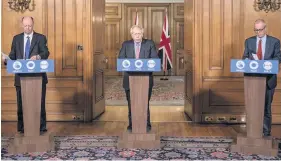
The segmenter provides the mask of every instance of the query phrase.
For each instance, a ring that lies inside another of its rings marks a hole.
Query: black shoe
[[[45,129],[40,129],[41,132],[47,132],[47,131],[46,127]]]
[[[132,129],[132,125],[128,125],[127,128],[127,130],[131,131]]]
[[[147,127],[147,132],[151,130],[151,124],[148,124]]]
[[[263,136],[267,137],[272,135],[269,133],[265,133],[264,132]]]

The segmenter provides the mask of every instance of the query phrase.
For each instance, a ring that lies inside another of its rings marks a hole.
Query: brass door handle
[[[108,58],[106,58],[101,62],[105,63],[108,63]]]
[[[182,63],[184,63],[184,59],[182,57],[181,62]]]

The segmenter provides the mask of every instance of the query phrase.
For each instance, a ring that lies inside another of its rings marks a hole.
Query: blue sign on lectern
[[[231,72],[239,72],[248,73],[265,74],[278,74],[279,70],[279,61],[277,60],[251,60],[247,59],[243,60],[237,59],[232,59],[231,62]]]
[[[161,70],[161,59],[117,59],[117,71],[122,71],[139,72],[160,72]]]
[[[41,73],[54,72],[54,60],[8,60],[7,65],[7,72],[10,73]]]

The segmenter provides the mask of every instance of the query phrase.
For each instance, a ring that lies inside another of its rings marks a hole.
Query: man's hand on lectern
[[[2,55],[2,61],[5,62],[6,60],[5,56]]]
[[[7,63],[7,60],[10,59],[9,56],[2,52],[1,53],[2,61],[5,63]]]
[[[36,60],[38,58],[35,56],[33,56],[29,59],[32,60]]]
[[[35,55],[30,58],[32,60],[40,60],[41,59],[40,55]]]

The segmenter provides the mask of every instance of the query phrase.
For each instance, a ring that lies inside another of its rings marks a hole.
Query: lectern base
[[[13,154],[23,153],[34,152],[46,152],[50,150],[55,150],[54,136],[52,134],[48,134],[37,136],[28,136],[28,137],[21,135],[23,134],[17,134],[10,144],[8,148],[8,153]]]
[[[277,156],[278,152],[278,144],[274,144],[272,138],[273,137],[255,138],[249,138],[245,136],[240,135],[238,136],[237,137],[237,143],[235,146],[234,143],[231,147],[231,151],[234,152],[238,152],[248,154],[258,154],[268,156]]]
[[[124,131],[123,136],[121,136],[118,142],[117,147],[118,149],[125,148],[134,148],[151,149],[157,149],[161,147],[160,140],[158,139],[157,138],[156,134],[152,133],[136,134],[129,132],[125,132]]]

